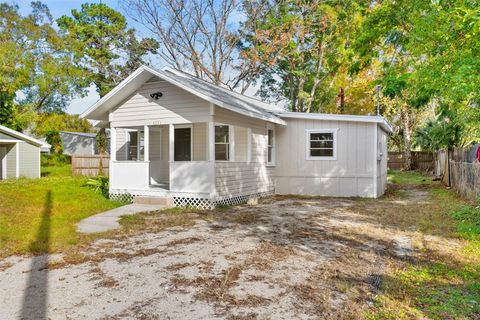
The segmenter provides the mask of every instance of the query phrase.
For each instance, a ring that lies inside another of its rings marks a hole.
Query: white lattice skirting
[[[247,203],[249,199],[260,198],[271,196],[274,192],[274,190],[261,192],[240,194],[229,196],[212,198],[198,197],[182,194],[177,194],[173,193],[169,195],[173,200],[175,207],[190,207],[198,209],[213,209],[218,206],[232,206]],[[133,202],[133,198],[137,196],[144,196],[140,194],[120,193],[110,193],[109,197],[112,200],[120,201],[129,203]]]

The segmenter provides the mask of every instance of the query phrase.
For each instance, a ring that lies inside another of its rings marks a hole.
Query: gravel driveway
[[[357,318],[371,304],[371,300],[381,282],[383,268],[387,258],[407,259],[415,253],[410,242],[417,236],[414,228],[395,225],[393,221],[385,221],[385,211],[400,212],[402,207],[428,200],[420,189],[399,198],[370,199],[300,198],[277,197],[265,200],[255,206],[240,206],[211,213],[152,214],[145,217],[142,225],[111,238],[98,240],[88,247],[68,256],[57,255],[33,257],[13,256],[0,261],[0,319],[24,318],[29,319],[204,319],[310,319],[315,318],[348,319]]]

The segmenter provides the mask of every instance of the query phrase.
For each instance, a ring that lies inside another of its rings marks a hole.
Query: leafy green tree
[[[82,119],[77,115],[72,115],[65,113],[42,113],[37,115],[32,130],[33,133],[38,136],[44,136],[48,132],[53,130],[62,131],[85,132],[92,132],[93,130],[92,126],[86,119]]]
[[[73,64],[72,56],[69,43],[59,35],[53,26],[53,20],[47,6],[36,0],[32,4],[32,13],[26,16],[20,15],[18,6],[9,5],[4,3],[0,5],[0,21],[2,22],[0,30],[0,59],[2,63],[0,67],[0,86],[1,98],[3,106],[17,99],[20,106],[30,105],[35,111],[47,112],[60,111],[64,109],[71,98],[76,95],[83,93],[83,89],[88,85],[85,72]],[[17,96],[18,91],[23,93]]]
[[[87,70],[91,75],[91,79],[95,84],[100,95],[103,96],[138,67],[145,63],[144,59],[147,54],[156,52],[158,44],[154,39],[148,38],[138,39],[134,29],[128,28],[125,17],[119,12],[101,3],[84,3],[79,10],[72,10],[72,16],[63,16],[56,20],[61,31],[73,44],[76,63]]]
[[[318,110],[320,105],[332,100],[337,93],[332,91],[332,85],[341,66],[345,63],[349,53],[350,36],[361,21],[362,13],[367,5],[367,1],[321,1],[283,0],[270,5],[262,16],[254,15],[248,19],[245,25],[251,29],[243,44],[243,56],[263,66],[261,96],[266,99],[277,100],[288,99],[291,110],[309,112]]]
[[[50,150],[52,154],[61,155],[63,152],[63,143],[61,139],[60,134],[58,130],[51,130],[47,132],[46,132],[45,136],[47,143],[51,145],[51,146]]]
[[[429,104],[435,101],[447,106],[450,111],[460,108],[468,114],[475,114],[475,107],[478,103],[479,65],[480,42],[477,35],[479,26],[480,8],[475,2],[465,0],[443,1],[387,0],[373,4],[353,45],[359,59],[352,65],[352,70],[361,70],[376,61],[382,66],[378,75],[378,81],[382,86],[383,95],[393,107],[392,120],[400,119],[401,131],[403,138],[404,152],[408,164],[410,157],[410,149],[415,129],[421,122],[418,116]],[[462,141],[473,140],[469,135],[476,130],[461,130]],[[434,130],[447,124],[441,122],[429,125],[426,130]],[[462,118],[452,117],[450,121],[459,121],[452,127],[458,127]],[[480,124],[478,118],[475,122],[472,118],[472,123]]]

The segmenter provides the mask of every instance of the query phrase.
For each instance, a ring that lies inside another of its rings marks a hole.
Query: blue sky
[[[43,0],[42,2],[48,5],[53,17],[55,19],[63,15],[70,15],[72,9],[80,9],[81,4],[88,2],[89,3],[97,3],[101,2],[123,13],[121,9],[120,2],[116,0],[88,1],[88,0]],[[83,112],[100,98],[95,89],[94,85],[88,89],[88,96],[81,98],[73,99],[68,107],[66,111],[72,114],[79,114]],[[18,5],[22,14],[27,14],[31,12],[31,8],[30,6],[31,0],[18,0],[14,1],[5,1],[5,2]],[[142,32],[142,27],[135,23],[127,17],[129,25]]]

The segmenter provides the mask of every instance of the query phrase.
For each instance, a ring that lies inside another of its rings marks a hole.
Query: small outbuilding
[[[40,178],[40,154],[41,148],[50,148],[48,144],[19,132],[11,129],[4,126],[0,125],[0,180],[11,178],[27,177],[28,178]]]

